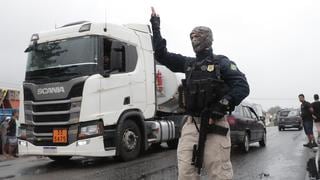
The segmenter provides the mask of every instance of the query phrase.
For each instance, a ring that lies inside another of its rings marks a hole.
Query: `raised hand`
[[[156,14],[154,7],[151,7],[151,16],[150,23],[151,21],[153,31],[158,30],[160,30],[160,18],[158,14]]]
[[[158,16],[155,11],[154,7],[151,7],[151,12],[152,10],[151,16]]]

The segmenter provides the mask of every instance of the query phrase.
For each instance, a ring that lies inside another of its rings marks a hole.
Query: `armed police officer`
[[[152,7],[152,12],[150,21],[152,25],[153,35],[153,41],[155,58],[162,64],[166,66],[171,70],[175,72],[182,72],[186,74],[186,79],[182,80],[185,107],[187,112],[190,116],[187,121],[183,126],[177,152],[178,160],[178,173],[179,180],[198,179],[200,178],[197,167],[202,167],[202,163],[210,179],[218,180],[223,179],[232,179],[233,175],[232,166],[230,159],[231,142],[228,122],[224,117],[227,111],[232,111],[249,93],[249,86],[244,74],[240,72],[235,63],[231,61],[225,56],[212,54],[212,43],[213,39],[211,29],[203,26],[195,27],[191,32],[190,37],[193,49],[196,55],[195,58],[168,52],[166,46],[166,40],[162,38],[160,31],[160,18]],[[206,130],[207,133],[203,153],[203,157],[198,165],[195,159],[198,151],[196,145],[200,140],[202,125],[199,129],[201,117],[207,117],[208,127]]]

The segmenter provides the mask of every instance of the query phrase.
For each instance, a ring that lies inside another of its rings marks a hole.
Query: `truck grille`
[[[25,115],[26,123],[30,128],[27,129],[27,140],[33,144],[37,146],[65,146],[70,144],[76,141],[78,132],[80,109],[82,97],[77,97],[66,100],[46,101],[32,102],[34,101],[25,101]],[[67,129],[68,140],[67,143],[53,143],[53,129]]]
[[[77,139],[78,129],[79,125],[77,124],[73,124],[75,125],[57,126],[33,126],[32,128],[28,128],[27,131],[28,136],[27,141],[28,141],[37,146],[65,146],[70,144],[76,141]],[[67,143],[53,143],[53,130],[56,129],[67,129],[68,135],[68,139]]]
[[[38,123],[55,122],[68,122],[69,120],[70,115],[68,114],[61,114],[57,115],[43,115],[33,116],[33,122]]]
[[[79,120],[81,102],[82,98],[80,97],[75,97],[77,98],[72,98],[68,100],[46,101],[35,102],[31,101],[25,101],[25,115],[26,121],[31,123],[34,125],[64,125],[77,123]]]
[[[70,110],[71,103],[62,103],[60,104],[49,104],[44,106],[42,105],[33,105],[33,107],[32,107],[34,112],[40,112],[57,111],[61,111]]]

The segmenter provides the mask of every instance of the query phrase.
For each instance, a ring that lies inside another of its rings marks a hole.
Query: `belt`
[[[223,136],[227,136],[227,134],[229,130],[229,128],[227,128],[213,124],[214,125],[209,125],[208,127],[208,131],[209,135],[210,133],[214,134],[218,134]]]
[[[207,129],[207,133],[210,134],[219,134],[217,135],[227,136],[228,131],[229,133],[229,128],[224,127],[213,124],[209,125],[208,125]],[[195,122],[196,127],[198,125],[196,124],[200,124],[200,118],[192,118],[193,120],[191,121]],[[198,127],[197,128],[198,130]]]

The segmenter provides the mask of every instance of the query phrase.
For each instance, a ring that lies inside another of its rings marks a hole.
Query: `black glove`
[[[156,15],[152,15],[150,20],[152,27],[152,29],[153,31],[160,30],[160,17]]]
[[[217,120],[218,120],[224,117],[224,116],[227,112],[228,108],[228,106],[222,104],[218,102],[219,103],[215,103],[212,107],[212,111],[211,115],[212,119]]]

